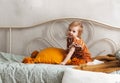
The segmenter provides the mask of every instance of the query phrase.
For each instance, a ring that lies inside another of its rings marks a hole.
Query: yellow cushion
[[[65,54],[65,50],[58,48],[52,47],[48,47],[50,48],[46,48],[40,51],[34,60],[35,63],[43,63],[54,64],[58,64],[63,61]]]

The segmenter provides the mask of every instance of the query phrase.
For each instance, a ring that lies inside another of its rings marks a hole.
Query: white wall
[[[33,24],[37,24],[38,23],[43,22],[54,19],[63,18],[80,18],[96,20],[96,21],[110,25],[117,27],[120,27],[120,0],[0,0],[0,27],[5,26],[28,26]]]

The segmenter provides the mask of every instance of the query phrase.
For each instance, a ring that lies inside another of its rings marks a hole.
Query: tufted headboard
[[[52,47],[50,46],[66,49],[66,31],[68,27],[69,24],[73,21],[78,20],[82,21],[84,29],[82,36],[82,37],[86,43],[92,55],[92,56],[101,55],[112,53],[115,53],[120,47],[120,28],[113,27],[90,20],[77,18],[62,18],[64,19],[59,19],[53,20],[39,24],[37,24],[32,26],[14,27],[0,27],[0,51],[5,52],[17,54],[26,56],[31,54],[30,53],[34,50],[39,50],[43,49],[47,47]]]

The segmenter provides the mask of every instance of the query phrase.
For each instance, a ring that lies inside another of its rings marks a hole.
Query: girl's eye
[[[75,31],[72,32],[75,33]]]
[[[67,31],[72,31],[70,29]]]

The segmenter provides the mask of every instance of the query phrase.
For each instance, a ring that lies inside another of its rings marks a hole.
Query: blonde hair
[[[78,26],[82,28],[83,28],[82,22],[80,21],[73,21],[69,26],[69,27],[73,27]]]
[[[80,33],[83,31],[83,26],[81,21],[73,21],[71,24],[70,23],[68,28],[73,27],[79,26],[79,28],[81,28],[82,28],[82,31],[81,30],[79,29],[78,33],[78,37],[82,34]]]

